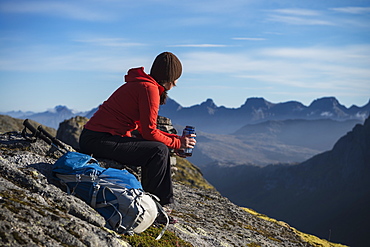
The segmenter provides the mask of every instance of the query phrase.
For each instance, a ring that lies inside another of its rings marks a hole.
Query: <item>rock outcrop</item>
[[[39,143],[31,144],[25,141],[18,135],[1,135],[0,182],[0,238],[0,246],[60,246],[64,244],[70,246],[126,246],[124,242],[112,232],[107,231],[104,227],[106,221],[99,214],[85,203],[74,196],[68,195],[52,183],[51,172],[51,164],[56,160],[44,154],[49,152],[47,147]]]
[[[76,150],[79,150],[79,137],[83,128],[83,127],[87,122],[89,119],[85,117],[77,116],[66,120],[65,120],[59,124],[59,127],[57,131],[56,138],[71,146]]]

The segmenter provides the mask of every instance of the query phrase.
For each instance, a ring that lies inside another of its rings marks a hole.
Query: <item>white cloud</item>
[[[300,88],[304,88],[332,90],[337,89],[343,90],[360,89],[366,92],[370,95],[370,86],[369,82],[370,78],[370,46],[350,46],[346,47],[330,48],[325,47],[317,48],[294,48],[275,49],[275,48],[256,50],[253,52],[245,52],[228,54],[217,52],[208,52],[188,53],[184,58],[184,62],[188,73],[211,74],[218,74],[223,76],[227,80],[232,80],[232,78],[246,78],[263,83],[285,86]]]
[[[298,16],[290,16],[274,15],[270,15],[268,18],[269,21],[287,23],[287,24],[296,25],[326,25],[331,26],[335,25],[335,23],[325,20],[319,19],[296,17]]]
[[[266,11],[271,14],[267,17],[269,21],[285,23],[293,25],[327,25],[332,26],[330,25],[335,25],[335,23],[330,21],[326,20],[327,16],[326,18],[321,12],[309,9],[297,9],[291,8],[293,9],[277,9]]]
[[[105,12],[101,9],[94,9],[90,7],[88,2],[86,2],[80,6],[76,2],[56,1],[16,1],[4,3],[0,5],[0,11],[7,13],[17,13],[22,14],[26,13],[31,14],[42,14],[50,16],[56,16],[64,18],[69,18],[79,20],[98,21],[102,21],[112,20],[114,15],[111,13]]]
[[[100,46],[115,47],[128,47],[139,46],[143,46],[147,45],[142,43],[128,42],[122,38],[95,38],[91,39],[82,39],[74,40],[77,42],[91,44]]]
[[[312,61],[316,62],[323,63],[354,64],[366,66],[370,65],[370,45],[350,45],[352,46],[336,47],[335,48],[329,47],[318,47],[296,48],[272,48],[262,49],[261,52],[264,56],[276,57],[277,58],[287,58],[294,59],[298,61]]]
[[[291,15],[306,16],[317,16],[321,14],[317,11],[312,10],[308,9],[276,9],[271,11],[274,12],[281,14]]]
[[[183,17],[176,19],[174,19],[170,22],[172,23],[166,23],[166,25],[170,25],[178,27],[179,26],[205,26],[221,24],[222,22],[220,19],[213,16],[201,16],[191,17],[187,16],[189,17]]]
[[[170,45],[167,47],[182,47],[199,48],[213,48],[222,47],[226,47],[229,45],[215,44],[183,44],[179,45]]]
[[[74,51],[59,51],[55,47],[42,45],[43,46],[29,46],[24,49],[8,49],[5,51],[0,51],[4,55],[0,57],[0,71],[14,71],[37,72],[46,72],[53,71],[57,72],[68,71],[99,71],[104,73],[107,72],[124,72],[132,66],[142,66],[148,59],[142,56],[131,54],[130,49],[122,50],[118,53],[116,49],[102,49]],[[130,56],[130,60],[126,58]]]
[[[238,12],[242,9],[248,9],[247,6],[254,1],[242,0],[234,0],[230,1],[218,0],[205,0],[201,1],[197,0],[187,0],[189,1],[184,1],[181,3],[183,7],[186,7],[193,12],[207,13],[212,14],[228,14]]]
[[[239,40],[254,41],[263,41],[267,39],[263,38],[255,38],[241,37],[236,37],[231,39],[235,40]]]
[[[353,14],[365,14],[370,13],[370,7],[343,7],[341,8],[333,8],[329,9],[338,12]]]

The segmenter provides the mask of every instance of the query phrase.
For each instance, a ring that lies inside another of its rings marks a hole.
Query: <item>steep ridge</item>
[[[58,183],[51,177],[51,166],[60,155],[41,141],[33,143],[26,141],[21,137],[19,132],[10,132],[0,135],[0,245],[5,246],[140,246],[154,245],[147,242],[153,237],[135,236],[133,242],[106,229],[104,221],[100,216],[85,203],[73,196],[67,194],[60,189]],[[294,229],[280,222],[266,220],[235,205],[216,191],[205,181],[201,182],[202,178],[197,169],[185,160],[175,171],[175,186],[174,190],[176,202],[173,208],[173,214],[178,218],[179,223],[170,226],[164,239],[156,242],[155,246],[169,246],[169,241],[173,241],[170,246],[183,246],[184,241],[193,246],[319,246],[343,246],[315,239],[311,244]],[[171,232],[182,239],[168,239]],[[180,174],[176,175],[177,169],[181,170]]]
[[[353,246],[368,246],[368,230],[370,199],[370,118],[368,118],[363,125],[359,124],[337,141],[332,150],[317,155],[299,165],[275,165],[262,168],[254,166],[239,166],[232,168],[226,168],[214,166],[207,169],[203,169],[207,179],[223,194],[239,205],[247,205],[258,211],[291,224],[302,230],[321,237]]]

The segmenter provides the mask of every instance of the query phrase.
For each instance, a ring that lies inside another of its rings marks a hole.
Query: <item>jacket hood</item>
[[[125,82],[148,82],[158,86],[160,96],[165,90],[165,88],[161,85],[156,82],[154,78],[144,72],[144,67],[140,67],[138,68],[133,68],[128,71],[127,75],[125,75]]]

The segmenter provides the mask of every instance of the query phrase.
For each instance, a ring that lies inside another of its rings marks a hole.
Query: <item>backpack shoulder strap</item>
[[[157,206],[159,211],[164,215],[166,219],[166,223],[160,234],[157,236],[156,240],[157,240],[161,239],[165,232],[168,227],[169,223],[169,219],[167,214],[163,208],[158,202],[159,201],[154,200]]]

